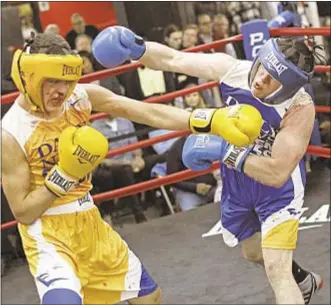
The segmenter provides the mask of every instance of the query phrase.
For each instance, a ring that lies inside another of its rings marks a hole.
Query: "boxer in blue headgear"
[[[322,287],[322,277],[302,269],[293,259],[293,253],[296,247],[299,219],[301,212],[306,181],[304,164],[302,158],[307,148],[314,123],[315,111],[312,99],[303,87],[308,82],[314,67],[314,50],[309,49],[304,41],[293,38],[270,39],[261,49],[255,61],[238,60],[224,53],[207,54],[183,52],[172,49],[154,42],[145,42],[129,30],[121,27],[114,27],[102,31],[93,43],[94,56],[104,67],[112,67],[130,59],[139,60],[143,65],[152,69],[176,72],[210,80],[219,81],[219,89],[223,101],[226,106],[247,104],[256,107],[262,115],[264,122],[259,136],[252,145],[241,147],[231,145],[223,138],[206,134],[189,136],[184,144],[182,156],[185,166],[194,170],[208,169],[213,161],[220,160],[223,185],[221,204],[221,218],[223,239],[228,246],[235,246],[240,242],[245,259],[263,265],[276,298],[277,304],[308,304],[313,294]]]
[[[309,72],[306,71],[299,68],[300,65],[306,65],[306,56],[301,56],[298,60],[298,66],[288,60],[285,54],[281,51],[276,39],[270,38],[260,50],[253,63],[249,76],[249,85],[252,87],[254,79],[261,64],[264,68],[271,76],[275,80],[280,84],[279,88],[266,97],[259,99],[267,105],[276,105],[284,102],[293,96],[301,88],[308,83],[312,75],[314,63],[312,59],[308,66]]]

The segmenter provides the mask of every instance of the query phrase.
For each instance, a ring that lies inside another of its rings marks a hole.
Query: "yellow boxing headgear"
[[[64,81],[74,81],[68,93],[65,98],[65,100],[69,98],[81,76],[83,59],[79,55],[71,54],[64,55],[42,54],[30,54],[18,49],[14,55],[12,65],[11,76],[18,89],[34,107],[33,110],[38,110],[45,111],[42,96],[42,84],[45,79],[56,79]]]

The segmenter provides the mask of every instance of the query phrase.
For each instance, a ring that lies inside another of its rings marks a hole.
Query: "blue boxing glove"
[[[136,35],[130,30],[124,27],[118,26],[113,26],[107,28],[100,32],[94,40],[92,44],[92,52],[94,56],[101,65],[108,68],[112,68],[117,66],[130,59],[136,60],[143,56],[146,50],[146,45],[142,37]]]
[[[189,136],[186,141],[183,148],[182,157],[184,165],[189,168],[196,171],[202,171],[208,169],[214,161],[219,160],[225,165],[242,173],[245,160],[252,150],[252,146],[248,147],[238,147],[230,144],[222,138],[217,136],[201,134],[197,135],[194,134]]]
[[[214,135],[204,134],[191,134],[186,140],[183,147],[182,154],[182,159],[185,166],[190,169],[196,171],[202,171],[207,169],[211,166],[214,161],[219,160],[222,144],[224,141],[222,138]]]

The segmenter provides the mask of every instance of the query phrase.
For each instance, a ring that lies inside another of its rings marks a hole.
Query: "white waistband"
[[[43,215],[55,215],[68,214],[77,212],[86,211],[91,209],[96,206],[95,205],[92,197],[88,192],[84,197],[80,198],[77,200],[69,203],[54,207],[50,208],[49,209],[45,211]]]

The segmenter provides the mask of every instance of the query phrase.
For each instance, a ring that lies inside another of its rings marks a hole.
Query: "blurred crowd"
[[[174,212],[186,211],[220,200],[222,185],[220,173],[216,171],[215,173],[180,182],[175,184],[139,194],[118,199],[102,201],[99,205],[100,211],[105,221],[120,226],[122,218],[130,214],[136,223],[147,222],[146,211],[151,207],[156,207],[160,216],[168,215]],[[171,174],[186,169],[181,159],[181,151],[186,137],[182,137],[155,144],[150,147],[137,150],[106,159],[101,164],[93,173],[93,194],[108,191]],[[225,2],[221,8],[216,11],[209,1],[199,7],[196,12],[196,23],[187,24],[182,27],[177,24],[170,24],[162,28],[162,42],[171,48],[180,50],[230,37],[240,32],[240,25],[247,21],[258,18],[266,18],[258,2]],[[207,82],[208,80],[177,73],[157,71],[142,67],[115,77],[92,81],[95,83],[121,95],[140,100],[191,87]],[[169,133],[169,130],[158,130],[120,118],[110,116],[92,122],[92,126],[104,134],[109,142],[109,149],[119,148],[140,141]],[[94,58],[91,51],[93,39],[98,35],[99,29],[92,25],[88,25],[80,14],[76,13],[71,16],[72,28],[64,37],[70,45],[83,59],[83,75],[88,74],[105,69]],[[223,107],[217,88],[192,93],[167,102],[170,105],[191,111],[196,108],[213,107]],[[317,105],[330,106],[330,73],[316,73],[308,89]],[[330,114],[316,114],[316,124],[310,144],[330,147]],[[8,259],[13,256],[23,257],[24,255],[19,243],[16,228],[7,231],[9,238],[2,238],[2,249],[13,249],[2,255],[2,274],[5,270],[6,254]],[[223,52],[240,59],[245,59],[242,44],[238,42],[213,49],[206,52]],[[23,18],[21,24],[22,36],[25,41],[29,39],[32,31],[37,33],[30,18]],[[2,191],[2,223],[11,220],[12,216]],[[306,154],[306,171],[310,172],[318,158]],[[49,24],[43,32],[61,34],[57,24]],[[326,58],[330,49],[330,37],[325,37],[324,43]],[[330,16],[320,20],[322,25],[330,27]],[[0,92],[4,94],[15,90],[14,86],[8,86]],[[149,40],[145,33],[140,33],[145,39]],[[330,66],[330,57],[326,63]],[[14,47],[8,51],[14,52]],[[5,80],[10,82],[10,77]]]

